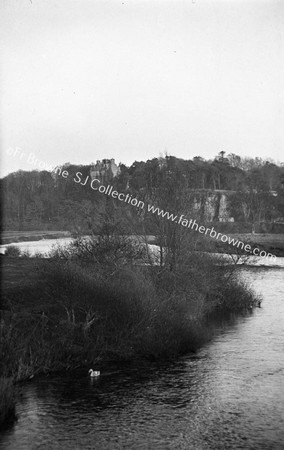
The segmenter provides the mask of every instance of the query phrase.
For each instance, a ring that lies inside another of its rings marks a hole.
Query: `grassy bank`
[[[187,352],[195,351],[212,336],[209,324],[211,316],[228,312],[239,313],[251,309],[258,301],[247,287],[240,282],[231,268],[216,266],[209,255],[188,253],[182,256],[175,270],[165,267],[146,266],[133,263],[133,259],[141,256],[138,250],[128,243],[122,249],[121,244],[110,247],[95,243],[93,248],[82,248],[78,246],[69,253],[54,254],[52,259],[14,258],[2,257],[3,269],[3,300],[1,316],[1,355],[0,370],[4,376],[19,380],[41,373],[84,366],[89,367],[98,361],[143,359],[154,360],[176,357]]]
[[[250,244],[255,248],[259,248],[260,250],[264,250],[268,253],[271,253],[279,257],[284,257],[284,235],[275,233],[258,233],[254,234],[250,233],[230,233],[223,232],[233,238],[241,241],[246,244]],[[3,245],[13,243],[29,241],[36,241],[44,239],[58,239],[67,237],[71,237],[71,233],[67,231],[3,231],[1,238],[1,244]],[[158,242],[157,238],[152,235],[148,235],[147,238],[148,244],[157,244]],[[216,246],[212,246],[212,250],[222,251],[222,246],[220,242],[215,241]],[[144,236],[139,237],[135,236],[132,236],[133,240],[136,241],[144,242]],[[220,223],[214,224],[215,229],[221,232]],[[201,238],[200,249],[202,250],[203,243]],[[224,251],[227,249],[223,245]],[[229,248],[234,249],[231,245]],[[210,224],[208,224],[208,225],[210,229]]]

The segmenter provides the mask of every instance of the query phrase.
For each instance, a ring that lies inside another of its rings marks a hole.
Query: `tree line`
[[[111,183],[119,192],[127,192],[146,202],[149,202],[177,214],[190,214],[202,220],[202,216],[209,192],[217,195],[223,192],[228,196],[228,209],[237,222],[252,224],[263,222],[272,222],[284,217],[284,166],[271,160],[263,160],[259,158],[243,158],[234,154],[225,155],[223,151],[213,160],[206,160],[198,156],[187,160],[168,155],[145,161],[135,161],[130,167],[120,163],[120,172],[118,177],[105,179],[104,183]],[[117,228],[122,232],[140,232],[154,233],[163,226],[160,219],[143,211],[136,211],[133,207],[103,195],[98,192],[73,181],[77,172],[81,172],[83,180],[89,175],[92,165],[74,165],[66,162],[58,171],[17,171],[0,180],[1,193],[3,202],[2,213],[2,230],[68,230],[74,233],[107,233]],[[65,178],[59,174],[67,169],[69,176]]]

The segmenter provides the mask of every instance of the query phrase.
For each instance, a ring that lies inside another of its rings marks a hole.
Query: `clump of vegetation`
[[[273,233],[283,232],[283,225],[275,223],[276,218],[283,217],[283,191],[281,187],[283,180],[283,165],[255,158],[243,158],[237,155],[220,153],[213,160],[207,161],[200,157],[195,157],[191,160],[185,160],[168,155],[139,162],[135,161],[130,167],[120,164],[120,173],[110,181],[118,192],[128,191],[130,195],[144,199],[164,209],[162,198],[157,199],[156,194],[165,179],[167,184],[177,184],[184,180],[188,198],[194,193],[195,206],[199,204],[203,225],[206,219],[206,212],[213,207],[212,190],[214,199],[216,217],[219,209],[221,194],[218,190],[232,191],[226,197],[228,215],[234,217],[236,221],[225,224],[218,223],[219,231],[226,233],[252,232],[253,229]],[[91,165],[83,166],[66,163],[53,172],[41,171],[19,171],[8,175],[1,180],[1,192],[3,192],[2,221],[4,230],[26,230],[30,236],[32,230],[41,230],[43,235],[47,230],[68,230],[73,233],[88,234],[93,230],[97,233],[101,230],[106,209],[118,220],[129,214],[133,226],[136,210],[123,202],[108,200],[109,196],[103,196],[97,191],[82,188],[80,184],[74,183],[73,179],[80,171],[84,180],[90,175]],[[150,215],[148,222],[148,234],[155,234],[155,217]],[[142,221],[137,221],[135,232],[142,232]],[[70,175],[66,179],[60,175],[66,169]],[[21,196],[20,209],[18,203],[19,191]],[[184,213],[184,209],[179,208],[178,214]],[[196,209],[192,203],[191,208]],[[279,194],[274,196],[275,191]]]
[[[112,235],[110,236],[107,235],[103,236],[92,236],[83,238],[79,237],[73,240],[70,244],[64,245],[54,245],[52,249],[49,253],[49,257],[55,260],[61,259],[74,261],[78,260],[91,263],[96,263],[101,265],[122,264],[132,263],[139,260],[145,259],[146,255],[145,247],[141,244],[126,236]]]
[[[0,430],[6,428],[9,424],[13,423],[16,418],[15,409],[15,403],[14,386],[12,378],[0,378]]]
[[[10,257],[19,257],[21,256],[21,252],[20,248],[14,245],[8,245],[6,249],[4,255]]]
[[[78,241],[62,253],[57,252],[53,260],[36,260],[38,277],[31,286],[14,288],[6,296],[6,305],[10,308],[2,329],[0,370],[8,376],[13,375],[16,380],[26,378],[38,373],[61,369],[68,369],[91,364],[96,360],[147,358],[151,360],[170,358],[198,349],[212,335],[208,324],[215,313],[247,311],[255,304],[255,298],[238,279],[230,267],[217,265],[212,256],[187,250],[176,259],[174,270],[171,265],[157,266],[141,264],[141,255],[136,244],[126,243],[123,252],[119,251],[116,240],[100,240],[91,244]]]
[[[23,258],[31,258],[31,254],[29,250],[23,250],[20,252],[20,256]]]

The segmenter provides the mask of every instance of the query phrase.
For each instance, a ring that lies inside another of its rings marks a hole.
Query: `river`
[[[14,426],[3,434],[0,443],[0,448],[5,450],[36,449],[251,449],[284,449],[284,443],[284,284],[283,269],[242,267],[241,274],[263,298],[262,307],[255,310],[249,315],[219,326],[214,339],[202,348],[196,355],[184,357],[173,363],[154,364],[141,366],[127,364],[101,367],[101,378],[92,381],[84,371],[38,378],[18,387],[17,400],[18,420]]]
[[[59,246],[64,247],[69,245],[74,239],[70,237],[64,237],[66,238],[48,239],[43,239],[35,241],[15,242],[17,243],[6,244],[0,245],[0,254],[4,254],[7,248],[11,246],[16,247],[22,252],[27,252],[31,256],[39,255],[43,257],[49,257],[50,251]],[[284,267],[284,257],[273,258],[269,258],[253,256],[245,256],[245,255],[239,259],[238,264],[246,263],[246,265],[270,267]],[[159,264],[160,258],[160,248],[156,245],[151,244],[147,247],[150,252],[152,263]],[[221,258],[223,262],[231,264],[233,259],[228,255],[218,253],[220,254],[215,254],[216,258]],[[131,237],[136,241],[138,240],[136,235]],[[154,236],[149,236],[150,239],[153,240]],[[84,237],[88,240],[88,235]],[[139,241],[143,243],[143,239]]]

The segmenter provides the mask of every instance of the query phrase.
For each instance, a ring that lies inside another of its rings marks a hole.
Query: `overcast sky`
[[[32,170],[35,166],[27,163],[27,156],[32,151],[40,161],[53,165],[67,162],[88,164],[98,159],[112,158],[129,165],[136,160],[145,160],[166,153],[187,159],[197,156],[212,158],[221,150],[243,156],[270,157],[283,162],[284,127],[283,91],[284,77],[283,49],[284,27],[284,1],[193,0],[1,0],[1,118],[2,176],[18,169]],[[10,148],[20,148],[26,155],[21,159],[6,155]]]

